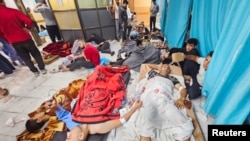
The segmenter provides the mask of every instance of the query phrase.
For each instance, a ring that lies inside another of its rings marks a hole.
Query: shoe
[[[43,73],[41,74],[46,74],[48,72],[46,71],[48,70],[44,69],[40,71]]]
[[[38,72],[33,72],[36,78],[37,77],[41,74]]]
[[[111,55],[112,57],[115,53],[113,50],[111,53]]]

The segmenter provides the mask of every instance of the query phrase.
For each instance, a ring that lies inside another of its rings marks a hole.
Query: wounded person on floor
[[[110,66],[115,67],[123,65],[123,63],[126,59],[130,57],[131,53],[137,49],[139,48],[136,48],[142,46],[142,39],[141,39],[136,31],[131,31],[129,38],[129,40],[125,42],[123,47],[118,51],[118,53],[116,61],[113,61],[106,64],[108,66]]]
[[[161,140],[168,141],[177,141],[175,140],[185,141],[190,140],[190,138],[194,129],[191,118],[186,115],[184,107],[186,106],[186,101],[187,92],[185,88],[174,78],[169,76],[170,68],[168,64],[162,64],[159,68],[159,73],[155,73],[152,71],[150,71],[147,78],[140,80],[137,86],[136,90],[137,98],[139,96],[144,106],[132,116],[128,123],[126,127],[128,132],[132,136],[136,134],[138,139],[139,137],[141,141]],[[174,92],[175,88],[178,92]],[[135,128],[132,131],[131,128]]]
[[[107,53],[111,55],[112,56],[113,56],[115,52],[113,51],[111,51],[110,47],[110,43],[103,38],[94,33],[93,33],[89,36],[91,37],[87,40],[85,41],[88,42],[93,42],[95,43],[98,50],[102,52],[100,53]]]
[[[55,133],[52,140],[71,140],[75,141],[82,140],[95,141],[100,138],[104,138],[107,137],[109,131],[120,126],[125,123],[136,110],[141,107],[142,103],[138,100],[135,104],[131,110],[122,116],[117,109],[122,108],[124,99],[126,98],[126,90],[130,77],[129,66],[122,66],[117,68],[113,68],[99,65],[95,69],[94,71],[80,87],[78,93],[75,105],[72,111],[69,105],[73,105],[68,102],[64,101],[58,102],[55,98],[48,101],[42,104],[31,119],[26,122],[26,129],[30,132],[35,132],[41,129],[50,117],[52,113],[51,109],[56,109],[55,112],[57,119],[64,122],[69,131],[68,133],[64,131]],[[77,96],[69,96],[65,95],[65,99],[57,96],[55,97],[60,100],[64,99],[68,101],[72,98]]]

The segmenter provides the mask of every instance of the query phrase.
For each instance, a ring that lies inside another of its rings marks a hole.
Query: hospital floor
[[[73,72],[68,72],[50,73],[49,71],[56,67],[61,63],[63,58],[59,58],[59,59],[52,63],[45,66],[49,73],[45,74],[40,74],[40,76],[36,77],[34,75],[27,67],[16,67],[16,71],[12,74],[8,76],[2,77],[2,73],[0,76],[0,87],[9,89],[9,94],[6,98],[0,99],[0,141],[16,141],[16,135],[18,135],[25,130],[25,122],[28,118],[27,114],[35,110],[39,107],[41,103],[50,98],[56,92],[60,89],[67,87],[70,82],[77,79],[84,78],[89,71],[90,70],[82,69],[76,70]],[[207,139],[207,125],[213,123],[213,118],[207,115],[202,111],[201,107],[205,100],[203,97],[192,101],[194,110],[206,141]],[[101,54],[101,57],[106,57],[113,61],[116,59],[117,52],[120,48],[120,43],[116,41],[111,41],[111,50],[115,51],[115,55],[111,56],[108,54]],[[136,85],[136,81],[138,74],[137,72],[131,71],[132,76],[131,77],[130,84],[128,87],[128,94],[132,95]],[[115,133],[114,131],[108,136],[108,141],[119,141],[124,134],[118,130],[123,131],[118,128]],[[7,122],[12,120],[15,122],[12,125]],[[40,51],[47,44],[43,44],[45,45],[39,47]],[[46,38],[48,44],[49,39]]]

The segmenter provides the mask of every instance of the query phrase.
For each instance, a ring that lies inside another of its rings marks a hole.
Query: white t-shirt
[[[118,20],[119,18],[119,7],[117,5],[115,8],[115,19]]]
[[[205,58],[201,58],[201,56],[198,60],[198,64],[200,64],[199,72],[198,72],[197,76],[197,80],[200,85],[203,86],[204,78],[205,74],[205,70],[203,66],[203,65]]]
[[[130,20],[132,15],[131,11],[129,7],[130,6],[127,6],[127,10],[126,10],[128,18],[128,20]]]

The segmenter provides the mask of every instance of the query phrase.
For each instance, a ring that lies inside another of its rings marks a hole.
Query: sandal
[[[6,89],[0,88],[0,99],[1,99],[7,96],[8,94],[9,96],[9,91]]]

